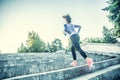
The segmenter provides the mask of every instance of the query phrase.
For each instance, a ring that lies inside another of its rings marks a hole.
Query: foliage
[[[120,0],[108,0],[107,2],[109,5],[105,8],[102,10],[106,11],[110,12],[109,13],[108,17],[109,19],[114,25],[115,36],[120,37]]]
[[[20,47],[19,47],[17,52],[19,53],[23,53],[28,52],[27,50],[27,46],[26,48],[23,44],[23,42]]]
[[[66,50],[70,50],[70,49],[72,45],[72,43],[70,39],[68,41],[68,47],[67,45]]]
[[[27,44],[28,48],[28,52],[43,52],[45,49],[45,44],[39,37],[37,33],[32,31],[33,32],[29,32],[28,37]]]
[[[45,49],[45,43],[41,40],[36,32],[32,31],[33,32],[29,32],[28,35],[28,40],[26,42],[27,46],[26,44],[26,48],[23,44],[19,47],[21,48],[18,48],[18,53],[22,53],[31,52],[43,52]]]
[[[45,49],[45,52],[51,52],[50,49],[50,44],[48,42]]]
[[[114,36],[114,29],[108,29],[108,28],[104,26],[103,28],[103,32],[101,33],[103,33],[103,37],[91,38],[86,38],[81,42],[85,42],[84,43],[86,42],[93,43],[116,43],[117,41],[115,37]]]
[[[52,41],[51,45],[49,45],[51,53],[52,52],[57,52],[55,51],[60,50],[64,47],[62,47],[62,43],[60,39],[56,39]]]
[[[86,38],[81,42],[85,42],[84,43],[86,42],[91,43],[104,43],[104,39],[101,37],[94,38],[90,37],[92,38]]]
[[[112,29],[108,29],[108,28],[104,26],[103,28],[103,32],[104,42],[107,43],[116,43],[117,41],[115,37],[114,36],[114,30]]]

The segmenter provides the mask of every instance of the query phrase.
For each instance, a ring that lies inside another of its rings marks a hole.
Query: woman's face
[[[65,23],[68,23],[67,19],[65,18],[64,17]]]
[[[64,17],[65,23],[67,23],[67,19],[65,18]]]

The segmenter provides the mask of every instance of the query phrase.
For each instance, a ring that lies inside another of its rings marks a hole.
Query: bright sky
[[[107,5],[105,0],[0,0],[0,49],[2,53],[8,53],[17,52],[17,48],[21,45],[22,41],[24,44],[27,39],[28,32],[33,30],[39,34],[41,39],[45,42],[50,42],[55,39],[53,38],[58,38],[62,40],[63,45],[65,46],[68,44],[67,41],[68,40],[63,34],[63,26],[65,22],[64,21],[62,18],[63,15],[68,13],[71,15],[73,24],[78,24],[82,26],[81,32],[80,33],[81,39],[83,39],[87,37],[101,37],[102,35],[102,28],[104,25],[110,27],[113,25],[109,22],[107,16],[106,18],[107,13],[106,12],[101,10],[103,8]]]

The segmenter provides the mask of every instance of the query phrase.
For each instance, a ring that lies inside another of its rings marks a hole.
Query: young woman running
[[[71,50],[73,58],[73,60],[71,64],[71,66],[77,66],[77,62],[75,48],[77,49],[84,59],[86,59],[86,61],[88,65],[88,66],[90,70],[93,66],[93,60],[92,59],[87,57],[86,53],[82,50],[79,44],[79,42],[80,38],[78,34],[79,34],[81,27],[82,26],[71,24],[71,18],[69,14],[66,15],[64,15],[63,18],[65,19],[66,23],[65,25],[64,23],[64,34],[66,37],[67,33],[70,37],[70,39],[72,43]],[[78,31],[76,32],[75,28],[78,28]]]

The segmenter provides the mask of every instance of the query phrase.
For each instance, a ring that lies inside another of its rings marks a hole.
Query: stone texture
[[[106,68],[103,69],[90,74],[87,74],[77,78],[71,79],[72,80],[114,80],[115,78],[115,80],[119,79],[120,73],[120,64],[118,65],[116,65]]]
[[[68,68],[56,70],[47,72],[32,74],[24,76],[15,77],[6,79],[4,80],[10,80],[8,79],[17,80],[15,79],[22,80],[28,80],[26,79],[33,80],[39,80],[37,79],[42,80],[68,80],[72,78],[74,78],[78,76],[83,75],[87,73],[91,73],[95,71],[98,71],[104,68],[106,68],[110,66],[119,64],[120,62],[120,58],[115,58],[115,59],[100,61],[102,62],[97,62],[95,63],[96,67],[95,70],[91,71],[89,71],[87,65],[75,67]],[[107,66],[106,64],[107,62]],[[114,62],[116,63],[113,63]]]
[[[62,53],[41,53],[37,54],[35,53],[27,53],[23,54],[25,53],[21,54],[0,54],[0,79],[3,79],[13,77],[20,76],[20,79],[24,76],[24,78],[29,80],[29,78],[37,80],[37,79],[41,79],[41,77],[42,77],[46,78],[43,80],[54,80],[52,79],[61,80],[68,79],[82,75],[88,72],[88,67],[86,66],[81,66],[85,64],[85,60],[81,57],[79,53],[77,53],[78,62],[81,67],[78,67],[74,69],[70,66],[72,59],[71,53],[66,54]],[[93,58],[93,59],[96,63],[96,69],[93,71],[96,71],[103,68],[113,65],[118,64],[120,62],[119,59],[116,58],[116,59],[112,57],[108,55],[105,55],[101,53],[93,52],[87,52],[87,55]],[[50,71],[55,71],[58,70],[58,72],[53,72],[53,73]],[[29,75],[31,75],[26,77],[24,75]],[[105,62],[101,60],[106,60],[106,62]],[[35,74],[37,76],[35,76],[31,74]],[[78,73],[76,74],[72,75],[74,74],[72,73]],[[113,58],[114,59],[116,60],[114,62]],[[60,77],[58,77],[59,74]],[[57,75],[58,78],[56,78]],[[49,73],[44,73],[47,72]],[[41,76],[38,76],[39,75]],[[61,75],[63,76],[60,76]],[[44,77],[45,76],[47,77]]]

